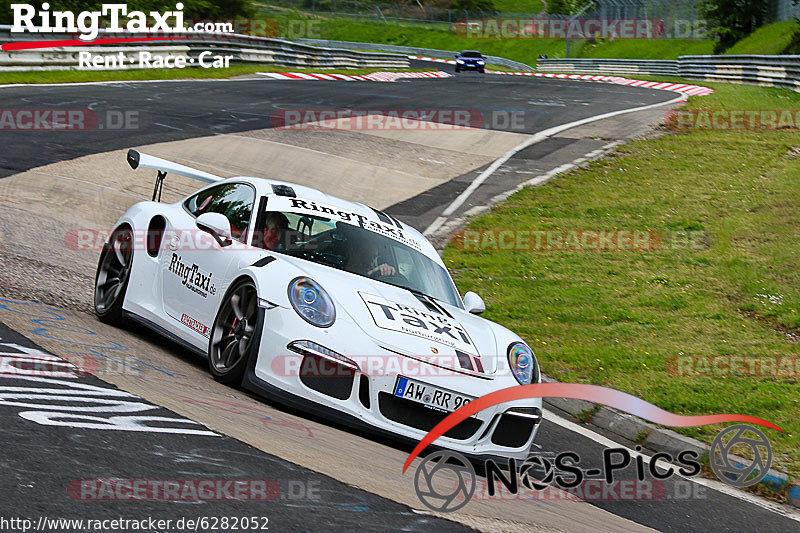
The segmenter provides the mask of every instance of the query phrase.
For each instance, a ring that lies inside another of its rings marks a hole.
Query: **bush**
[[[797,27],[793,35],[790,43],[784,53],[789,54],[800,54],[800,18],[796,18],[795,23]]]

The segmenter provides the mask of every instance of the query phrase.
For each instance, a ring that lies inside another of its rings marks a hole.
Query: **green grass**
[[[494,0],[495,9],[500,12],[505,12],[531,14],[537,14],[542,12],[544,8],[544,3],[540,0]]]
[[[166,80],[173,79],[218,79],[250,74],[257,72],[312,72],[339,73],[353,75],[367,74],[378,71],[391,72],[401,71],[397,69],[374,68],[356,69],[325,69],[319,68],[303,69],[277,65],[253,65],[249,64],[223,68],[145,69],[109,71],[82,71],[74,70],[58,71],[0,72],[0,84],[25,83],[37,84],[44,83],[62,83],[108,81]],[[401,69],[405,71],[422,71],[422,69]]]
[[[798,130],[773,131],[695,131],[630,142],[609,157],[536,188],[524,189],[469,224],[468,230],[505,229],[634,229],[654,231],[666,238],[656,251],[468,251],[448,245],[443,256],[462,291],[476,290],[487,302],[486,316],[518,332],[535,350],[545,373],[562,381],[600,384],[632,393],[669,411],[682,414],[740,413],[762,417],[784,428],[786,433],[767,431],[775,450],[776,464],[787,469],[796,480],[800,472],[800,398],[797,378],[733,376],[719,377],[676,377],[667,372],[669,360],[679,355],[800,355],[800,344],[786,333],[800,334],[800,228],[800,160],[787,152],[800,144]],[[800,94],[791,91],[730,84],[704,83],[717,91],[711,96],[690,98],[689,109],[800,109]],[[710,442],[720,426],[682,429],[683,433]]]
[[[644,40],[638,39],[618,39],[613,41],[606,41],[595,45],[588,44],[581,48],[580,57],[596,58],[647,59],[676,59],[681,55],[700,55],[713,53],[713,42],[683,39]]]
[[[725,54],[759,54],[763,55],[778,54],[784,53],[791,41],[792,35],[798,27],[795,21],[784,21],[763,26],[745,38],[736,43],[733,47],[725,51]]]
[[[562,58],[566,56],[566,43],[562,39],[479,39],[453,33],[446,28],[438,29],[389,24],[380,24],[339,19],[324,19],[319,21],[317,38],[325,39],[386,44],[457,51],[464,49],[477,49],[488,55],[503,57],[534,66],[539,55],[543,54],[551,58]],[[714,44],[709,41],[673,40],[617,40],[590,44],[586,41],[570,41],[570,57],[609,57],[674,59],[683,54],[698,54],[711,53]],[[282,28],[289,28],[288,18],[284,19],[274,13],[270,16],[280,19]],[[303,17],[299,13],[291,17]]]

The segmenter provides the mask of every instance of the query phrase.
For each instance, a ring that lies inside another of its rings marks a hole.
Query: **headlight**
[[[525,385],[538,382],[538,365],[535,357],[531,349],[525,344],[521,342],[517,342],[510,345],[508,349],[508,359],[509,365],[514,376],[520,384]]]
[[[288,287],[288,293],[289,299],[296,312],[306,321],[318,327],[328,327],[332,325],[335,320],[335,308],[333,302],[324,289],[312,279],[304,277],[298,277],[291,282]]]
[[[483,60],[477,60],[477,63],[479,64],[483,64],[486,62]]]
[[[463,64],[464,62],[464,60],[462,59],[457,59],[456,62],[460,64]]]

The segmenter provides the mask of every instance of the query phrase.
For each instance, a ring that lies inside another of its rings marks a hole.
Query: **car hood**
[[[411,291],[372,279],[289,256],[281,256],[284,260],[293,264],[299,271],[312,278],[324,288],[334,301],[338,313],[346,313],[359,328],[379,346],[386,350],[425,361],[443,367],[470,374],[491,375],[497,371],[498,350],[491,322],[471,314],[457,307],[416,295]],[[350,354],[355,355],[377,355],[373,354]]]

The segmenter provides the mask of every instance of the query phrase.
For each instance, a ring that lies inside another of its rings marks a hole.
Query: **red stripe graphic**
[[[189,38],[185,36],[183,37],[163,37],[141,38],[97,39],[93,41],[71,40],[41,41],[6,43],[2,44],[2,51],[9,51],[57,47],[67,47],[91,45],[110,44],[152,41],[185,39]]]
[[[450,414],[433,428],[420,442],[409,456],[403,467],[404,473],[420,452],[450,429],[477,412],[501,403],[520,399],[553,397],[579,399],[609,406],[659,424],[674,427],[688,427],[731,422],[741,422],[755,424],[782,431],[780,427],[757,417],[734,414],[706,415],[679,415],[671,413],[632,395],[613,389],[594,385],[570,383],[544,383],[512,387],[491,393],[474,400]]]

